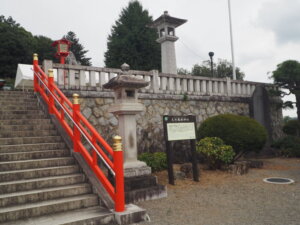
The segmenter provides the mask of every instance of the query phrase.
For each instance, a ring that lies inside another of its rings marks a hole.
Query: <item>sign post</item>
[[[193,177],[194,181],[199,181],[199,174],[197,166],[196,149],[196,117],[192,115],[186,116],[172,116],[164,115],[163,118],[164,133],[166,146],[168,169],[169,184],[175,185],[174,179],[173,164],[173,157],[171,141],[186,140],[190,140],[191,147],[192,157]]]

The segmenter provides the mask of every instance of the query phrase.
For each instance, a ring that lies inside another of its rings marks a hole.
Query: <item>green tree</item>
[[[79,43],[79,39],[77,38],[75,33],[72,31],[70,31],[63,37],[72,42],[70,49],[73,53],[74,54],[77,61],[78,62],[82,65],[89,66],[91,66],[91,61],[90,63],[91,58],[88,58],[84,55],[89,51],[84,49],[83,45]]]
[[[274,80],[274,84],[279,88],[274,91],[272,91],[272,94],[277,95],[283,97],[287,95],[294,94],[296,98],[296,102],[289,101],[283,102],[281,106],[284,108],[294,108],[295,105],[297,109],[297,116],[299,121],[300,119],[300,64],[298,61],[294,60],[287,60],[277,65],[277,69],[276,70],[272,72],[272,77]]]
[[[0,16],[0,75],[2,78],[9,77],[14,78],[16,73],[17,65],[19,63],[28,63],[26,64],[32,63],[32,56],[34,44],[34,39],[31,33],[27,31],[12,19],[12,17],[5,18],[4,16]]]
[[[118,19],[113,26],[111,30],[111,34],[108,36],[107,49],[105,53],[105,64],[107,67],[118,68],[125,62],[130,65],[131,68],[137,70],[142,70],[161,69],[161,64],[160,45],[155,41],[157,38],[157,32],[153,29],[147,26],[153,21],[147,10],[144,10],[141,4],[137,1],[131,1],[127,7],[123,9]]]
[[[232,78],[232,67],[231,63],[224,59],[219,59],[218,62],[213,64],[213,69],[214,77],[221,78],[228,77]],[[201,65],[197,64],[196,64],[193,66],[191,74],[193,75],[200,76],[208,77],[212,77],[211,69],[211,65],[209,60],[205,61],[203,61]],[[241,72],[240,68],[236,67],[236,75],[238,80],[243,80],[244,76],[245,76],[243,72]]]
[[[56,49],[51,46],[53,42],[53,40],[47,37],[40,35],[38,36],[34,36],[34,42],[35,40],[34,48],[34,52],[37,53],[38,53],[39,59],[39,60],[43,61],[45,59],[54,60],[52,61],[57,61],[57,59],[55,57]]]

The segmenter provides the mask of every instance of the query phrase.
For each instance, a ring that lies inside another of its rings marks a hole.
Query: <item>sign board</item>
[[[164,125],[166,129],[167,135],[167,139],[168,141],[189,140],[195,140],[196,138],[195,125],[195,117],[193,116],[164,116],[163,119]]]
[[[190,140],[191,146],[192,157],[193,175],[194,181],[199,181],[199,173],[197,165],[196,148],[196,117],[192,115],[186,116],[172,116],[164,115],[163,118],[164,133],[166,145],[167,160],[168,166],[168,171],[169,183],[173,185],[175,184],[175,181],[173,167],[173,159],[172,161],[173,155],[172,146],[171,142],[174,141],[186,140]]]

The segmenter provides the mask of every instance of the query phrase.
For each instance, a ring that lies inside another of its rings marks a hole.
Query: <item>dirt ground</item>
[[[138,203],[139,206],[146,209],[152,222],[145,222],[140,224],[147,225],[153,224],[158,225],[300,225],[300,159],[290,159],[274,158],[272,159],[263,159],[264,165],[262,169],[250,169],[249,173],[241,176],[233,175],[223,171],[217,171],[201,170],[200,182],[195,182],[190,179],[180,180],[176,180],[176,185],[174,186],[168,184],[166,171],[157,174],[159,183],[167,185],[168,191],[168,198],[161,199]],[[287,185],[277,184],[269,184],[262,181],[267,177],[283,177],[295,180],[294,184]]]

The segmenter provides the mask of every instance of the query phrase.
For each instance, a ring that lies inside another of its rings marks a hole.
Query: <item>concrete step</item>
[[[66,149],[58,149],[54,150],[48,150],[36,151],[26,152],[6,153],[0,153],[0,162],[16,161],[21,160],[39,159],[46,158],[52,158],[61,157],[70,156],[70,151]]]
[[[51,200],[35,203],[21,205],[9,207],[1,208],[0,211],[0,223],[3,222],[21,219],[24,218],[33,217],[50,214],[52,213],[63,212],[70,210],[90,207],[98,205],[98,196],[91,194],[89,195],[81,195],[73,197],[61,198],[62,199]]]
[[[0,174],[0,181],[3,182],[16,180],[29,179],[30,179],[53,176],[58,176],[70,174],[74,174],[79,172],[79,168],[78,165],[66,165],[68,166],[51,167],[39,168],[27,169],[23,170],[1,171]]]
[[[84,183],[86,178],[85,178],[84,174],[77,173],[79,174],[72,174],[60,176],[45,177],[39,178],[30,179],[13,181],[3,182],[0,183],[0,194],[5,194],[17,192],[28,191],[38,189],[54,187],[83,183]]]
[[[55,199],[74,196],[76,195],[80,195],[92,193],[92,191],[91,186],[87,183],[83,183],[81,184],[69,185],[57,187],[46,188],[20,192],[10,193],[0,195],[0,207],[6,207],[16,205],[32,203],[41,201],[45,201]]]
[[[44,115],[44,112],[40,110],[3,110],[1,107],[0,112],[0,116],[5,115]]]
[[[47,217],[38,217],[26,220],[20,221],[16,221],[18,225],[31,225],[35,224],[52,225],[98,225],[110,225],[115,224],[114,214],[108,210],[102,207],[96,206],[78,210],[74,210],[69,212],[50,215]],[[6,223],[3,225],[14,225],[11,223]],[[45,221],[42,223],[40,222]]]
[[[152,186],[147,188],[138,189],[127,192],[125,192],[125,200],[126,204],[129,203],[135,203],[137,202],[151,200],[160,198],[167,197],[167,191],[165,186],[158,184],[156,186]]]
[[[0,105],[10,106],[19,105],[29,104],[30,105],[35,104],[36,106],[37,102],[37,99],[35,98],[24,98],[26,99],[20,98],[0,98]]]
[[[11,145],[26,144],[43,143],[56,143],[61,141],[62,140],[60,136],[45,136],[41,137],[25,137],[7,138],[0,138],[0,145]]]
[[[27,118],[23,119],[7,119],[1,120],[0,118],[0,125],[26,125],[47,124],[51,124],[51,120],[48,118],[42,118],[38,119],[32,118],[30,119]]]
[[[37,130],[15,131],[0,130],[0,138],[5,138],[22,137],[36,137],[49,136],[53,136],[57,135],[58,132],[54,129],[50,130],[41,130],[35,129]]]
[[[32,95],[33,97],[34,93],[33,91],[26,91],[18,90],[14,90],[12,91],[0,91],[0,96],[7,95],[15,95],[13,96],[18,95],[22,96],[25,95]]]
[[[2,110],[12,110],[16,111],[23,110],[37,110],[39,109],[37,103],[33,104],[32,103],[28,104],[27,103],[23,105],[15,104],[16,103],[12,104],[2,104],[1,109]]]
[[[7,131],[5,132],[12,131],[22,131],[33,130],[37,131],[44,130],[48,130],[55,129],[55,126],[52,124],[31,124],[27,125],[0,125],[0,134],[2,130],[3,131]]]
[[[72,157],[62,157],[58,158],[50,158],[42,159],[24,160],[14,161],[4,162],[0,162],[0,171],[19,170],[29,169],[36,168],[41,168],[59,166],[63,166],[70,165],[74,164],[74,158]]]
[[[108,210],[102,207],[96,206],[95,207],[81,208],[83,209],[69,211],[67,212],[53,214],[45,216],[36,217],[14,221],[2,223],[2,225],[101,225],[110,225],[115,224],[114,214]]]
[[[20,119],[24,120],[24,119],[28,120],[33,119],[47,119],[48,117],[48,116],[42,113],[40,114],[3,114],[5,115],[1,114],[0,115],[0,120],[16,120]]]
[[[0,145],[0,153],[6,153],[21,152],[25,152],[36,151],[45,150],[62,149],[66,148],[66,147],[65,143],[61,142],[58,142],[54,143],[45,143],[29,144],[11,145]]]

